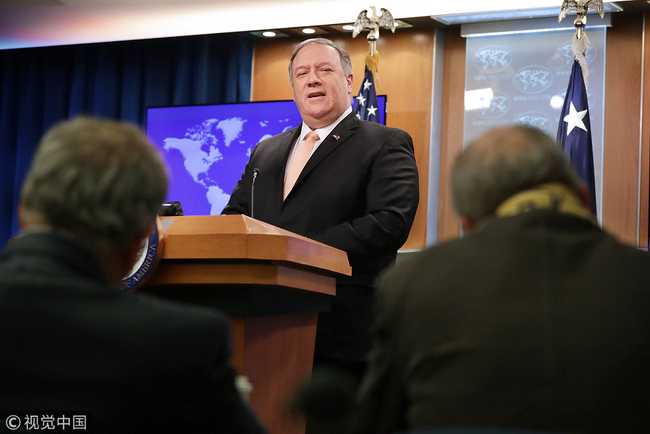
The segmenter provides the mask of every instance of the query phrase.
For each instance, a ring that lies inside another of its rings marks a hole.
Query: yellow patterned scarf
[[[538,209],[553,209],[559,212],[573,215],[581,218],[588,219],[593,221],[593,217],[590,211],[584,207],[576,194],[569,188],[561,184],[552,183],[536,186],[538,187],[520,192],[512,196],[502,203],[497,209],[495,213],[496,217],[507,217]]]

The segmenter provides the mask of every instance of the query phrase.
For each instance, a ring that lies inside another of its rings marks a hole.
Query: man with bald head
[[[411,136],[402,130],[358,119],[351,108],[353,79],[350,57],[346,51],[326,38],[313,38],[297,44],[289,63],[289,81],[293,90],[293,98],[302,117],[302,125],[260,142],[255,148],[223,214],[244,214],[345,251],[352,268],[352,277],[343,276],[337,279],[337,293],[330,311],[319,313],[314,362],[336,364],[360,376],[365,368],[365,357],[370,345],[371,304],[375,278],[379,272],[395,261],[397,251],[406,240],[415,216],[419,198],[418,175]]]
[[[591,216],[583,186],[554,140],[535,128],[519,126],[493,130],[469,145],[457,160],[451,176],[453,203],[467,234],[462,238],[437,245],[403,261],[382,276],[379,283],[373,345],[368,371],[360,390],[355,433],[390,433],[403,429],[446,427],[501,427],[573,432],[643,432],[650,426],[649,374],[650,304],[650,254],[622,245],[600,228]]]

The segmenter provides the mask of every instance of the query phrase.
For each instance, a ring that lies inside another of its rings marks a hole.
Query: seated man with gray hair
[[[599,227],[590,214],[584,187],[557,144],[540,130],[519,126],[493,130],[468,146],[458,158],[452,172],[452,192],[455,208],[468,232],[463,238],[436,245],[400,262],[381,278],[378,291],[374,339],[367,373],[361,386],[354,433],[383,434],[405,429],[464,427],[485,427],[591,433],[647,432],[650,426],[650,399],[647,392],[650,382],[650,254],[621,244]]]
[[[143,240],[152,232],[157,213],[167,193],[167,174],[160,155],[135,126],[119,122],[85,117],[57,124],[42,138],[23,186],[19,211],[23,231],[0,255],[0,410],[21,419],[6,422],[26,428],[46,422],[40,418],[53,416],[54,426],[75,416],[85,418],[86,431],[97,433],[265,433],[264,429],[235,389],[235,371],[230,362],[231,351],[229,320],[216,311],[161,301],[141,294],[121,291],[119,284],[132,267]]]

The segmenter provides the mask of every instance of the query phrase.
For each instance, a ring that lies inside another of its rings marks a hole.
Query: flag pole
[[[369,45],[369,52],[366,57],[365,63],[367,68],[372,72],[374,83],[377,83],[377,75],[379,54],[377,51],[377,42],[379,38],[379,28],[384,27],[388,28],[394,33],[396,26],[395,21],[391,13],[385,8],[380,8],[380,14],[377,13],[377,7],[372,6],[360,12],[354,24],[353,38],[359,35],[362,30],[369,30],[367,37]],[[371,12],[369,16],[367,12]]]
[[[379,15],[375,6],[370,6],[370,8],[362,11],[359,14],[354,24],[353,38],[359,35],[361,31],[368,30],[369,32],[367,38],[369,45],[369,51],[366,55],[364,77],[357,97],[355,103],[355,112],[360,120],[375,122],[380,122],[380,118],[377,112],[378,108],[378,104],[376,88],[379,54],[377,50],[377,42],[379,38],[379,27],[385,27],[390,28],[393,33],[396,27],[394,18],[390,12],[382,7],[380,10],[381,14]]]

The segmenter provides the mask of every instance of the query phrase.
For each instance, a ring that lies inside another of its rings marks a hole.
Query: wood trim
[[[330,275],[337,274],[351,275],[351,270],[346,253],[340,250],[324,244],[276,227],[270,224],[241,215],[221,215],[217,216],[191,216],[165,217],[161,219],[166,223],[171,219],[171,223],[164,233],[163,242],[163,259],[195,260],[199,259],[214,260],[246,259],[251,260],[272,260],[310,267],[318,273]]]
[[[455,214],[451,198],[450,177],[450,172],[456,157],[463,150],[464,124],[464,101],[465,81],[466,41],[460,34],[460,29],[446,31],[445,38],[444,68],[443,81],[443,103],[441,133],[439,208],[438,225],[438,242],[460,237],[460,221]]]
[[[648,124],[647,117],[650,112],[650,47],[647,46],[650,41],[650,12],[645,12],[644,20],[643,39],[643,108],[641,121],[642,129],[640,178],[639,225],[639,247],[648,248],[649,227],[650,189],[650,125]]]
[[[218,263],[169,263],[162,260],[155,273],[148,282],[149,286],[162,285],[256,285],[299,289],[331,295],[335,295],[336,282],[334,277],[316,274],[313,270],[309,271],[276,264]]]
[[[639,210],[640,178],[641,104],[643,15],[637,15],[614,17],[614,26],[608,29],[607,38],[607,54],[606,67],[603,170],[602,219],[603,228],[616,236],[619,241],[634,246],[638,245],[640,215]]]

